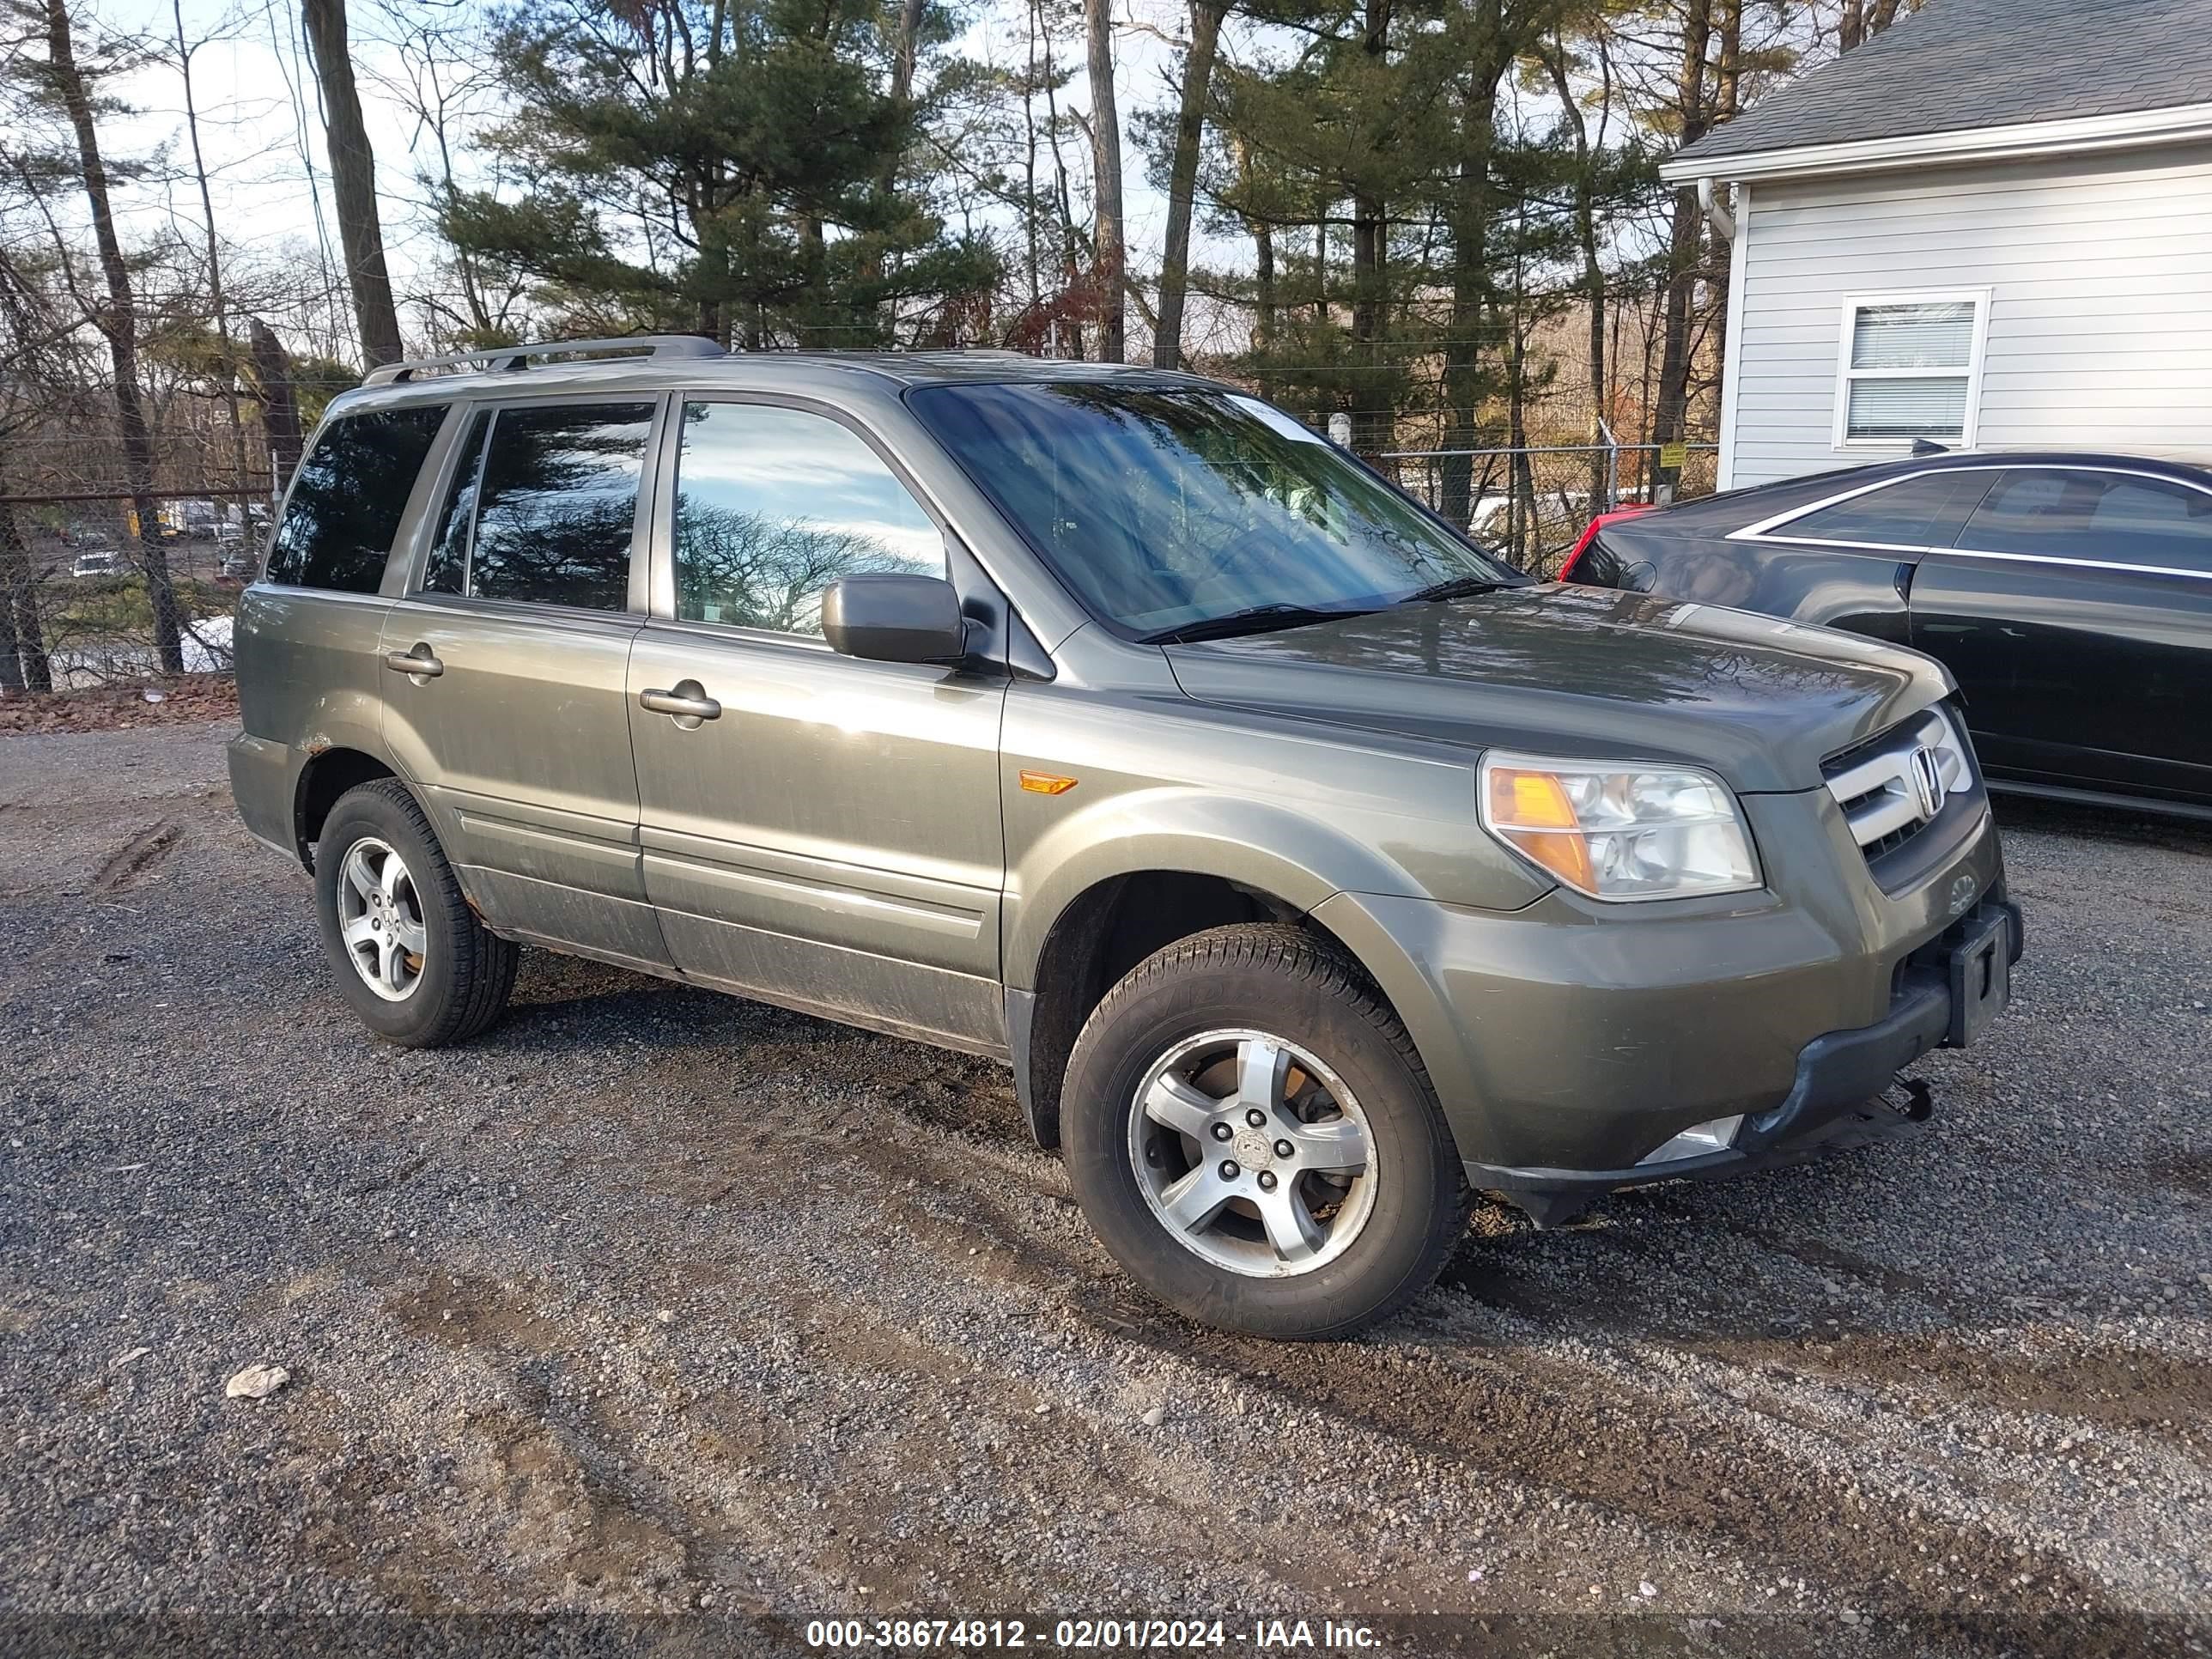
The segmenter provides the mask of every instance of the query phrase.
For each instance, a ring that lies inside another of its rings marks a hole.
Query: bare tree
[[[1227,0],[1190,0],[1191,35],[1184,61],[1170,170],[1168,211],[1154,344],[1154,366],[1172,370],[1182,367],[1183,318],[1188,289],[1190,232],[1206,102],[1209,96],[1220,26],[1227,8]]]
[[[1837,32],[1838,51],[1850,51],[1886,30],[1895,21],[1900,9],[1899,0],[1842,0],[1838,10]],[[1914,0],[1906,10],[1917,10],[1919,0]]]
[[[181,0],[172,0],[175,39],[194,173],[203,210],[210,301],[222,359],[221,373],[233,447],[234,483],[242,487],[246,475],[246,444],[240,415],[221,261],[218,252],[214,209],[202,145],[192,73],[192,58],[198,45],[186,38]]]
[[[1094,251],[1102,362],[1121,362],[1125,360],[1125,229],[1123,212],[1121,140],[1114,81],[1115,67],[1109,0],[1085,0],[1088,76],[1091,106],[1090,127],[1093,149]]]
[[[94,322],[107,343],[114,380],[113,392],[139,557],[153,618],[156,652],[163,670],[173,673],[183,671],[179,609],[165,554],[160,543],[154,501],[152,447],[138,376],[137,309],[129,273],[114,224],[108,178],[98,142],[90,94],[76,59],[72,27],[64,0],[45,0],[47,58],[45,70],[53,95],[64,110],[76,137],[81,177],[88,198],[108,302]]]
[[[1600,448],[1607,413],[1610,368],[1607,362],[1608,284],[1600,252],[1600,233],[1595,201],[1596,155],[1604,145],[1613,92],[1611,69],[1606,44],[1601,35],[1595,43],[1599,83],[1596,129],[1594,132],[1571,78],[1569,51],[1562,34],[1556,30],[1549,42],[1539,45],[1535,53],[1551,79],[1577,161],[1571,179],[1571,204],[1575,244],[1581,260],[1583,304],[1586,311],[1586,362],[1591,406],[1587,437],[1592,445],[1590,490],[1593,501],[1602,500],[1607,481],[1607,457]]]
[[[301,0],[301,12],[322,92],[335,205],[363,352],[370,366],[401,361],[404,352],[385,254],[376,192],[374,163],[353,72],[344,0]]]
[[[1692,318],[1703,249],[1701,217],[1694,191],[1686,185],[1676,191],[1669,236],[1668,282],[1664,304],[1661,367],[1652,431],[1653,441],[1662,447],[1682,440],[1686,422],[1691,363]],[[1708,53],[1712,36],[1714,0],[1687,0],[1683,8],[1675,111],[1680,142],[1686,146],[1701,137],[1712,124],[1712,109]],[[1679,469],[1662,468],[1660,477],[1670,488],[1678,482]]]

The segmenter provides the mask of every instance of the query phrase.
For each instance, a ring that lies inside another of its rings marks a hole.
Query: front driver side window
[[[821,593],[830,581],[848,574],[880,572],[945,576],[944,541],[938,526],[874,451],[851,429],[823,416],[775,404],[690,401],[684,405],[676,484],[674,559],[677,617],[819,638]]]
[[[2134,565],[2212,574],[2212,495],[2174,481],[2082,468],[2012,470],[1973,515],[1958,544],[1966,550],[2054,557],[2089,563]]]

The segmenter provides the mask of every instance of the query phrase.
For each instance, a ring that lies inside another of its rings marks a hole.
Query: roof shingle
[[[1680,158],[1715,159],[1802,147],[2120,113],[2212,101],[2212,5],[2206,0],[1929,0],[1867,44],[1772,92],[1741,117],[1682,149]]]

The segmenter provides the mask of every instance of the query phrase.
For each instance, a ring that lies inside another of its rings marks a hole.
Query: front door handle
[[[678,726],[690,730],[704,721],[719,719],[723,710],[720,702],[706,695],[699,682],[686,679],[672,690],[645,689],[639,693],[639,704],[647,710],[672,715]]]
[[[418,643],[407,653],[390,652],[385,655],[386,666],[392,671],[428,678],[441,676],[445,666],[427,645]]]

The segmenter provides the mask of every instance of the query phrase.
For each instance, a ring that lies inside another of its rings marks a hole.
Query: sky
[[[173,59],[179,3],[186,40],[193,41],[193,87],[220,239],[252,259],[319,258],[318,242],[336,248],[316,87],[299,38],[295,8],[281,0],[248,10],[216,0],[97,0],[97,17],[112,28],[161,37]],[[371,38],[384,27],[372,0],[352,0],[356,70],[376,160],[388,265],[402,295],[440,253],[415,177],[436,159],[432,137],[379,80],[396,77],[397,54]],[[1125,140],[1124,187],[1132,266],[1157,267],[1166,222],[1165,201],[1127,143],[1133,116],[1139,108],[1172,105],[1177,53],[1170,43],[1187,16],[1180,0],[1117,0],[1117,93]],[[173,62],[151,62],[111,86],[134,112],[102,125],[106,151],[118,158],[170,145],[174,159],[171,181],[127,187],[117,199],[126,236],[149,234],[167,217],[196,245],[202,235],[199,201],[190,178],[182,84]],[[958,50],[1011,64],[1020,48],[1020,9],[994,0],[976,12]],[[1218,266],[1245,257],[1241,243],[1208,240],[1200,229],[1194,257]],[[1080,74],[1064,95],[1064,107],[1088,109]],[[1079,65],[1079,42],[1061,46]],[[302,109],[310,149],[301,154]],[[403,314],[403,327],[413,330],[418,319]]]

